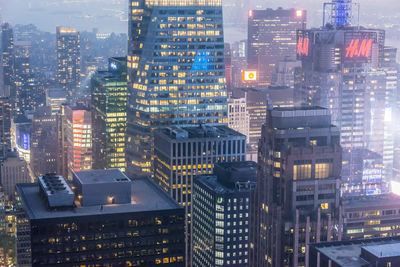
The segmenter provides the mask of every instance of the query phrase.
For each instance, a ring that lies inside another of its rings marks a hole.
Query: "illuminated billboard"
[[[350,43],[346,48],[346,58],[360,57],[364,57],[368,58],[369,57],[371,53],[373,40],[371,39],[352,39]]]
[[[257,71],[243,71],[243,81],[257,81]]]
[[[297,47],[297,55],[302,56],[308,56],[309,54],[309,38],[307,37],[300,37],[298,38]]]

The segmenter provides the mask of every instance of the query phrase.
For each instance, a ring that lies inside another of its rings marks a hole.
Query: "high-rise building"
[[[340,212],[340,196],[342,153],[340,145],[340,133],[338,128],[332,125],[329,110],[317,107],[306,108],[276,108],[268,111],[266,124],[264,125],[259,147],[259,171],[257,188],[251,198],[250,266],[304,266],[307,261],[306,257],[308,244],[340,239]]]
[[[39,176],[43,175],[47,173],[56,173],[57,145],[57,132],[56,117],[52,115],[51,107],[43,106],[37,109],[33,117],[32,121],[30,137],[30,160],[30,165],[35,176]]]
[[[225,77],[223,21],[221,0],[170,0],[160,1],[130,0],[129,11],[129,33],[127,65],[128,69],[128,88],[130,95],[128,114],[128,126],[127,169],[128,173],[151,173],[151,160],[154,129],[173,125],[183,127],[201,124],[216,125],[227,124],[227,97]]]
[[[341,132],[341,144],[343,148],[343,159],[344,163],[342,177],[344,183],[356,183],[353,179],[357,155],[352,152],[358,149],[369,149],[383,156],[385,152],[385,175],[387,180],[391,179],[391,175],[393,142],[390,136],[390,118],[394,97],[393,93],[395,84],[389,81],[393,79],[394,73],[389,70],[385,62],[385,30],[369,29],[351,23],[352,16],[356,11],[351,12],[352,1],[340,1],[334,0],[330,3],[326,3],[332,6],[332,12],[325,12],[332,15],[323,28],[298,31],[297,46],[297,57],[302,60],[302,82],[300,88],[304,104],[323,106],[331,111],[333,123],[338,126]],[[345,9],[349,11],[340,12]],[[387,137],[385,142],[385,132]]]
[[[14,43],[15,60],[14,65],[15,98],[15,102],[11,104],[13,104],[13,109],[14,113],[21,114],[29,110],[33,110],[39,105],[41,97],[37,89],[38,87],[36,82],[35,77],[31,63],[32,44],[30,40],[20,40],[16,39]]]
[[[12,129],[12,147],[18,151],[20,157],[24,158],[24,160],[30,165],[30,158],[31,136],[31,132],[32,120],[28,119],[25,115],[20,114],[15,117],[14,118],[11,125]]]
[[[77,98],[77,91],[80,87],[80,34],[76,30],[71,28],[57,26],[56,30],[57,40],[57,58],[58,64],[57,75],[58,85],[67,92],[67,98],[69,102]]]
[[[206,176],[199,176],[195,178],[193,188],[193,267],[208,266],[249,266],[249,244],[250,192],[255,189],[257,182],[257,164],[254,162],[234,162],[228,163],[215,164],[214,175]]]
[[[132,181],[118,170],[93,170],[74,173],[74,179],[72,188],[67,184],[63,177],[52,174],[39,177],[37,183],[16,185],[21,203],[21,208],[18,213],[17,244],[17,256],[18,266],[52,266],[56,265],[75,266],[180,266],[184,267],[184,211],[179,205],[149,181],[139,179]]]
[[[11,109],[10,98],[8,97],[0,97],[0,158],[4,158],[7,152],[11,147]]]
[[[90,111],[88,108],[78,104],[75,106],[67,106],[65,110],[65,116],[64,123],[66,148],[67,170],[69,180],[72,179],[73,172],[92,169],[93,156],[92,149],[92,116]]]
[[[243,96],[245,97],[240,97],[236,98],[232,96],[231,95],[228,99],[228,124],[229,128],[234,129],[234,130],[239,132],[244,135],[248,138],[249,137],[250,129],[250,117],[249,112],[247,108],[247,101],[246,96],[248,95]],[[249,142],[249,139],[247,139],[247,142]]]
[[[3,81],[4,90],[1,92],[0,90],[0,97],[5,97],[14,96],[15,98],[14,77],[14,38],[12,29],[8,23],[3,23],[1,26],[1,57],[2,73],[3,77],[0,79],[0,83]]]
[[[62,105],[66,103],[67,99],[67,94],[65,90],[64,89],[56,88],[51,88],[46,90],[46,105],[51,107],[53,116],[54,115],[59,114],[61,111]]]
[[[160,129],[155,132],[154,178],[159,187],[161,188],[180,204],[185,207],[186,217],[186,253],[188,262],[191,263],[191,249],[192,235],[191,231],[192,195],[193,180],[198,175],[212,174],[215,162],[229,162],[244,161],[246,156],[246,137],[243,135],[225,126],[204,126],[183,128],[173,127]]]
[[[0,163],[0,182],[2,190],[5,194],[9,200],[14,199],[15,187],[17,183],[27,183],[31,182],[31,178],[28,170],[28,166],[24,159],[19,157],[18,152],[10,151],[7,155],[6,159]]]
[[[276,10],[271,9],[261,10],[249,10],[248,19],[248,68],[258,70],[258,85],[265,86],[271,84],[273,75],[276,69],[277,64],[285,59],[296,60],[296,31],[302,29],[306,29],[307,14],[305,10],[287,9],[280,8]]]
[[[111,58],[109,61],[109,67],[108,71],[98,71],[91,77],[91,106],[93,130],[93,169],[99,169],[118,168],[125,172],[126,166],[126,153],[125,148],[126,144],[127,104],[128,98],[126,72],[126,58]]]

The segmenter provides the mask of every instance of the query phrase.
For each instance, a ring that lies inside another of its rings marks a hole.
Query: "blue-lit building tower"
[[[227,124],[227,103],[225,73],[222,4],[222,0],[184,0],[180,1],[170,0],[130,0],[130,7],[128,53],[127,63],[128,69],[128,90],[130,94],[130,99],[128,105],[128,121],[127,172],[134,174],[151,173],[152,141],[152,133],[155,128],[174,125],[184,127],[201,124],[216,125]]]

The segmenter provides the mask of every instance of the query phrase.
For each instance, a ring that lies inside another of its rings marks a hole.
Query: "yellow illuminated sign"
[[[243,71],[243,81],[257,81],[257,71]]]

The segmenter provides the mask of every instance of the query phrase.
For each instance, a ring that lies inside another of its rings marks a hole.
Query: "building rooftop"
[[[67,96],[67,94],[65,90],[61,88],[51,88],[53,89],[48,89],[47,92],[48,97],[52,99],[65,99]]]
[[[374,195],[366,196],[346,197],[343,202],[343,207],[346,208],[367,207],[385,206],[392,205],[399,205],[400,207],[400,196],[397,195],[392,193],[387,193],[389,194]]]
[[[338,265],[340,266],[353,267],[360,267],[369,266],[370,263],[361,257],[361,251],[364,250],[378,257],[387,257],[400,256],[400,237],[391,237],[389,238],[380,238],[366,239],[319,243],[310,245],[311,249],[314,249],[327,257]]]
[[[76,172],[74,176],[77,180],[78,179],[81,184],[100,184],[104,183],[125,182],[130,182],[130,179],[118,169],[109,169],[107,170],[87,170]]]
[[[226,126],[214,126],[200,125],[196,127],[182,127],[184,128],[176,127],[170,127],[161,129],[160,131],[172,139],[182,139],[203,138],[224,138],[234,136],[242,137],[244,138],[246,137],[242,134]]]
[[[132,194],[131,203],[123,204],[96,205],[92,206],[84,206],[76,205],[73,207],[55,210],[49,209],[45,201],[41,196],[39,192],[39,183],[23,184],[17,184],[17,190],[29,219],[42,219],[68,217],[72,217],[127,213],[168,210],[181,208],[176,202],[150,181],[147,179],[137,179],[130,182]]]

